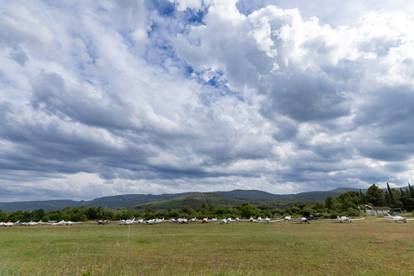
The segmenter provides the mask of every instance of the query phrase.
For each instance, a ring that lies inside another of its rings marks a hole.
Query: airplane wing
[[[414,218],[407,218],[406,221],[414,221]]]

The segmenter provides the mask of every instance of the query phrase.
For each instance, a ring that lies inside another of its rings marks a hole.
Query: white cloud
[[[89,198],[98,195],[134,192],[165,192],[193,190],[219,190],[237,188],[254,188],[277,192],[288,192],[361,185],[376,181],[392,180],[401,185],[413,176],[409,169],[414,151],[412,126],[414,48],[413,19],[409,12],[411,4],[404,10],[389,2],[370,10],[366,4],[336,2],[318,12],[303,1],[295,1],[277,6],[268,1],[250,7],[243,1],[169,1],[153,3],[138,1],[112,2],[30,3],[17,1],[5,4],[0,10],[0,146],[0,183],[7,190],[3,199],[70,196]],[[336,4],[343,9],[337,22],[330,11]],[[357,19],[346,15],[353,10],[359,10]],[[392,7],[392,12],[386,12],[385,7]]]

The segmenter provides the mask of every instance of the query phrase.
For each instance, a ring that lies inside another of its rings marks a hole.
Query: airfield
[[[336,223],[332,221],[313,221],[309,224],[285,222],[271,223],[258,223],[240,222],[227,224],[213,223],[204,224],[200,223],[179,224],[167,223],[156,225],[120,225],[113,223],[106,225],[98,225],[92,222],[75,225],[56,226],[46,225],[32,227],[22,226],[0,229],[0,275],[412,275],[414,271],[414,222],[404,223],[395,223],[374,217],[351,223]]]

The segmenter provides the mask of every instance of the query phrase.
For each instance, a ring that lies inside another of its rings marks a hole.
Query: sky
[[[256,189],[276,193],[291,193],[347,187],[364,188],[373,183],[403,186],[414,179],[414,1],[408,0],[272,0],[265,1],[231,0],[19,1],[0,0],[0,201],[55,199],[89,199],[101,196],[131,193],[165,193],[243,189]]]

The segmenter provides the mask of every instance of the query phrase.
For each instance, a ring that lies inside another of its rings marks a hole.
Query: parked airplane
[[[146,221],[144,221],[144,223],[149,224],[159,224],[164,222],[164,218],[160,219],[158,218],[154,218],[156,219],[150,219]],[[138,223],[141,223],[141,220],[139,220]]]
[[[0,222],[0,227],[11,227],[15,225],[13,222]]]
[[[232,219],[230,218],[226,218],[222,219],[220,223],[223,224],[228,224],[232,222]]]
[[[62,220],[58,222],[52,222],[51,225],[56,226],[65,225],[65,221],[63,220]]]
[[[156,223],[156,219],[150,219],[146,221],[146,224],[150,224],[151,225]]]
[[[58,222],[54,222],[50,224],[54,226],[69,225],[80,224],[80,222],[75,222],[62,220]]]
[[[123,220],[120,220],[119,224],[122,225],[130,225],[135,223],[135,218],[131,219]]]
[[[188,219],[184,218],[178,218],[177,221],[178,223],[183,224],[184,224],[188,223]]]
[[[339,223],[351,223],[352,221],[363,220],[366,218],[355,218],[355,219],[345,216],[337,216],[336,222],[337,221]]]
[[[400,222],[407,223],[407,221],[414,221],[414,218],[412,218],[408,219],[404,217],[399,215],[395,215],[393,216],[389,214],[388,213],[385,217],[384,215],[384,219],[389,221]]]
[[[260,217],[257,218],[257,220],[252,217],[250,217],[249,222],[264,222],[269,223],[273,221],[268,217],[264,218],[264,219]],[[275,222],[278,221],[277,219]]]
[[[29,221],[31,222],[25,222],[21,223],[21,225],[28,226],[36,226],[40,224],[39,222]]]

